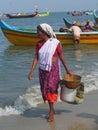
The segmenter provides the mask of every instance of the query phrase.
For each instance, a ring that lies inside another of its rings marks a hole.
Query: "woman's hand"
[[[33,76],[33,73],[35,69],[38,62],[38,59],[36,55],[33,61],[32,66],[32,67],[28,75],[28,79],[31,80]]]
[[[31,70],[28,76],[28,79],[31,80],[33,76],[33,72]]]
[[[67,73],[68,74],[71,76],[72,76],[72,74],[69,70]]]

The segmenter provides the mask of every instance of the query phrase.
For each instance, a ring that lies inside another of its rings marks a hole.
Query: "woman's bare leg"
[[[49,121],[53,121],[54,119],[54,103],[52,103],[48,101],[49,105],[49,110],[50,108],[49,113]]]

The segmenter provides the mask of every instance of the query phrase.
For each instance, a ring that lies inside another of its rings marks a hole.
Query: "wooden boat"
[[[27,18],[36,17],[40,17],[44,16],[42,17],[49,16],[50,12],[50,11],[45,12],[47,13],[36,13],[36,12],[32,14],[21,14],[23,13],[19,14],[6,14],[6,17],[11,18]]]
[[[82,16],[84,13],[85,12],[73,11],[71,12],[72,16]]]
[[[13,27],[7,24],[5,21],[1,20],[0,21],[0,25],[1,29],[5,36],[8,40],[11,43],[18,46],[31,46],[36,45],[37,41],[38,43],[39,38],[37,36],[37,32],[36,30],[28,29],[24,29],[17,27]],[[98,44],[98,32],[94,31],[96,32],[81,32],[81,38],[80,43],[83,44]],[[62,44],[73,44],[72,35],[72,33],[66,32],[62,32],[56,31],[55,33],[57,37],[57,39],[61,41]]]
[[[64,22],[66,26],[66,27],[70,28],[72,26],[72,22],[67,19],[63,18]]]
[[[64,18],[63,19],[65,24],[67,28],[70,28],[72,26],[72,22]],[[77,24],[81,29],[84,27],[84,22],[82,25],[82,23],[78,21]],[[98,28],[98,25],[93,25],[93,26],[96,30],[97,32]],[[86,25],[86,22],[85,23]]]
[[[97,11],[95,9],[93,12],[93,16],[96,23],[98,24],[98,17],[95,12]]]
[[[85,14],[88,15],[93,15],[93,12],[91,11],[86,11]]]
[[[27,18],[34,17],[36,15],[34,14],[6,14],[6,17],[11,18]]]

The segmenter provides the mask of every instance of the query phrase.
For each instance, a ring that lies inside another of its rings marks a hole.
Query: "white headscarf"
[[[56,36],[52,28],[49,24],[45,23],[43,23],[39,25],[44,32],[48,35],[51,37],[49,38],[56,38]]]

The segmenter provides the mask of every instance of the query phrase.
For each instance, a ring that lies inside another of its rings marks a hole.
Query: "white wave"
[[[43,102],[39,87],[38,86],[34,86],[34,87],[27,89],[26,93],[23,95],[19,96],[16,100],[14,104],[14,106],[6,106],[2,108],[0,108],[0,116],[3,116],[16,115],[22,114],[27,110],[33,107],[37,107],[37,105]]]
[[[22,114],[27,110],[31,108],[37,107],[37,105],[43,103],[42,97],[40,89],[41,88],[37,85],[38,86],[34,86],[30,88],[28,88],[25,94],[21,95],[15,100],[14,105],[15,106],[6,106],[2,108],[0,108],[0,116],[3,116],[16,115]],[[85,93],[87,93],[91,91],[96,90],[98,89],[98,76],[97,71],[95,72],[92,71],[88,74],[86,74],[82,76],[82,78],[81,82],[83,82],[85,87]],[[81,72],[78,70],[76,71],[81,73],[82,71]],[[59,95],[60,95],[60,89],[59,91]],[[60,101],[60,97],[59,96],[59,101]],[[79,75],[81,75],[80,73]]]
[[[33,107],[37,107],[37,105],[43,102],[39,87],[35,86],[33,87],[28,89],[24,95],[18,97],[15,102],[15,108],[21,112],[22,113],[26,110],[32,108]]]
[[[87,93],[94,90],[98,90],[98,76],[97,72],[95,73],[95,72],[82,77],[83,81],[85,85],[85,93]]]
[[[85,87],[85,93],[88,93],[95,90],[98,90],[98,62],[93,62],[91,66],[90,67],[88,66],[82,66],[84,65],[79,66],[75,65],[75,67],[78,69],[74,71],[74,73],[80,75],[82,78],[81,82],[83,82]]]
[[[13,115],[17,115],[21,114],[20,111],[16,110],[14,107],[10,106],[5,106],[4,108],[0,108],[0,116],[6,116]]]
[[[98,63],[96,62],[92,63],[98,67]]]
[[[79,69],[83,68],[79,65],[76,65],[74,66],[78,69]]]

